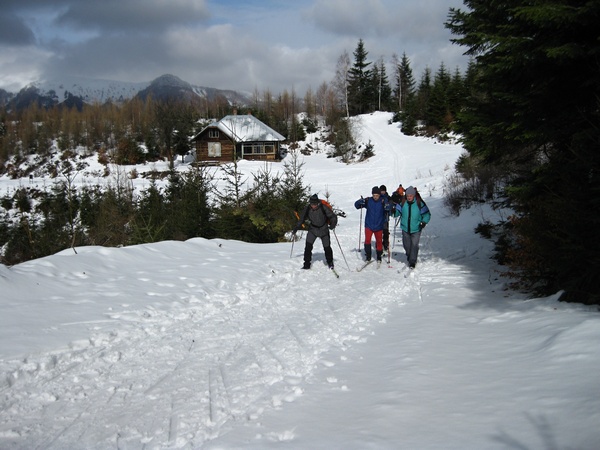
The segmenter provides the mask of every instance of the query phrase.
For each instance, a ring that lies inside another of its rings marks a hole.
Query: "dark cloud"
[[[19,46],[28,45],[35,43],[35,38],[34,34],[28,26],[17,16],[11,13],[5,14],[0,13],[0,44],[15,45]]]
[[[167,1],[161,0],[105,0],[101,1],[93,0],[82,0],[71,3],[67,8],[56,20],[58,25],[69,25],[81,29],[91,28],[103,31],[116,31],[130,34],[141,31],[159,32],[174,25],[182,25],[199,23],[207,20],[209,14],[204,1],[192,0]]]

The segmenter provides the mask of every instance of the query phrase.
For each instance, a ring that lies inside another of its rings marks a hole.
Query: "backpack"
[[[323,199],[320,200],[323,207],[326,207],[330,209],[335,215],[335,213],[331,204],[325,200]],[[330,220],[331,219],[327,218],[327,214],[326,217],[327,224],[330,224]]]
[[[425,204],[426,206],[426,204],[423,200],[419,192],[417,190],[415,197],[415,199],[420,210],[421,209],[422,209]],[[402,206],[405,204],[406,200],[406,196],[403,196],[400,203],[398,203]]]
[[[321,203],[321,207],[325,208],[325,207],[329,209],[337,215],[333,209],[332,205],[328,202],[326,200],[320,199]],[[300,217],[297,211],[293,211],[297,219],[300,220]],[[326,214],[325,213],[326,222],[329,226],[330,222],[330,219],[328,218]],[[303,218],[302,228],[305,228],[304,222],[306,219],[306,215],[304,215]]]

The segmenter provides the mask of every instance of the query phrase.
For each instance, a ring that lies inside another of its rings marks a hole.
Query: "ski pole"
[[[339,249],[340,247],[340,252],[342,255],[345,261],[349,271],[350,270],[351,270],[344,254],[341,246],[339,240],[335,231],[335,229],[332,230],[338,244]]]
[[[388,212],[387,219],[387,227],[388,243],[388,266],[390,265],[391,261],[391,248],[389,244],[390,233],[389,232],[389,214]]]
[[[292,233],[292,244],[290,254],[290,260],[292,257],[293,251],[295,239],[295,233]]]
[[[359,231],[359,239],[357,251],[359,254],[361,250],[362,226],[362,223],[363,209],[361,206],[360,211]],[[362,195],[361,198],[362,199],[363,199]]]

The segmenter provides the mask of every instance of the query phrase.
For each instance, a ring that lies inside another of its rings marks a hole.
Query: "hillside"
[[[320,241],[315,244],[313,269],[300,271],[304,240],[295,243],[253,244],[223,240],[192,239],[185,242],[170,241],[121,248],[83,247],[0,270],[0,448],[23,449],[146,448],[243,449],[488,449],[563,448],[594,449],[600,441],[598,387],[600,319],[596,310],[581,305],[558,303],[556,296],[531,300],[506,289],[491,255],[492,244],[472,233],[476,223],[503,213],[481,205],[453,218],[443,209],[443,193],[462,147],[403,135],[385,112],[361,116],[361,141],[373,143],[375,156],[360,164],[343,164],[319,151],[304,157],[305,179],[321,197],[328,191],[333,205],[346,212],[332,237],[338,280],[326,268]],[[408,271],[399,240],[395,239],[390,263],[358,272],[363,214],[352,206],[361,195],[368,196],[373,185],[386,184],[391,191],[398,183],[418,186],[432,212],[432,220],[423,233],[417,270]],[[265,167],[265,163],[242,161],[240,166],[246,177]],[[271,163],[272,171],[281,170],[281,164]]]

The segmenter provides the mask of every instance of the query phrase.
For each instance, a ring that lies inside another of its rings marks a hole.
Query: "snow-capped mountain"
[[[80,98],[86,103],[104,103],[108,101],[118,102],[133,98],[138,92],[148,87],[151,82],[123,82],[111,80],[82,78],[84,77],[69,77],[55,79],[41,80],[30,85],[34,87],[42,94],[46,94],[54,92],[59,102],[68,97],[69,93]]]
[[[70,106],[81,102],[89,104],[111,102],[120,103],[138,96],[144,99],[150,94],[155,98],[168,98],[173,96],[190,100],[204,98],[210,100],[220,96],[225,98],[229,103],[243,106],[249,103],[250,95],[232,90],[228,90],[192,85],[173,75],[167,74],[147,82],[125,82],[110,80],[75,77],[70,76],[59,79],[47,79],[32,83],[13,96],[5,95],[6,103],[17,109],[26,107],[36,100],[40,106],[46,107],[67,102]]]

